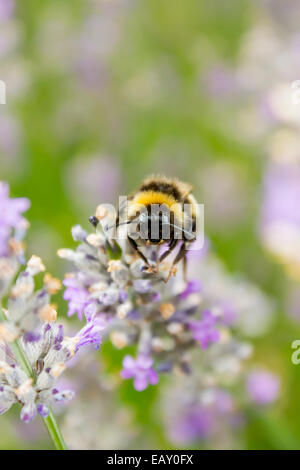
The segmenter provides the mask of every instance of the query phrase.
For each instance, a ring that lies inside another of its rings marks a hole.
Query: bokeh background
[[[281,378],[281,392],[277,401],[262,412],[249,415],[236,440],[230,446],[248,449],[283,449],[300,447],[300,367],[291,363],[291,342],[300,337],[299,255],[300,251],[300,196],[299,147],[300,107],[297,103],[297,86],[294,82],[299,79],[300,41],[296,20],[300,9],[296,1],[230,0],[93,0],[11,1],[0,0],[0,77],[7,85],[7,104],[0,106],[0,178],[9,182],[13,196],[27,196],[33,204],[27,214],[31,224],[28,240],[28,252],[40,255],[53,275],[62,277],[67,267],[55,254],[61,246],[74,246],[69,229],[77,222],[88,228],[88,218],[100,202],[115,202],[119,195],[133,190],[147,174],[163,173],[192,182],[198,201],[205,203],[205,230],[214,252],[232,276],[241,275],[258,287],[272,305],[273,321],[267,332],[252,340],[254,347],[253,361],[264,365]],[[106,343],[93,363],[79,365],[82,381],[88,372],[95,382],[93,391],[82,386],[81,399],[70,404],[86,415],[86,424],[90,429],[89,446],[115,448],[175,448],[158,416],[161,403],[160,388],[151,388],[141,395],[126,383],[112,393],[109,379],[119,367],[123,355]],[[0,418],[0,448],[52,448],[38,419],[28,426],[18,422],[16,409]],[[78,416],[71,413],[63,418],[66,432],[79,447],[86,434]],[[66,316],[67,306],[60,293],[56,299],[61,317]],[[214,443],[198,440],[193,447],[214,447]],[[85,395],[94,405],[87,409],[84,405]]]

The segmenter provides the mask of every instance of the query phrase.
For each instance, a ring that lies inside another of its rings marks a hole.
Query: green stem
[[[52,440],[55,446],[56,450],[67,450],[67,447],[64,441],[64,439],[62,435],[54,415],[51,409],[50,410],[49,415],[45,418],[43,418],[45,425]]]
[[[44,423],[56,449],[57,450],[68,450],[54,415],[51,408],[49,414],[46,418],[43,418]],[[13,342],[10,342],[9,345],[18,363],[27,375],[35,380],[36,378],[35,374],[24,350],[23,349],[19,339],[18,339]],[[7,319],[4,314],[0,307],[0,322],[7,322]]]
[[[35,375],[30,363],[28,360],[27,356],[26,356],[20,343],[19,339],[18,339],[13,342],[9,343],[9,347],[10,347],[18,363],[28,376],[33,378],[34,379],[35,379]]]

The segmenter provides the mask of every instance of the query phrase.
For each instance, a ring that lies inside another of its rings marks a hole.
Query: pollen
[[[163,318],[168,319],[174,314],[175,310],[175,308],[173,304],[171,303],[163,303],[165,304],[161,304],[160,308],[160,312],[163,317]]]
[[[101,234],[97,233],[92,233],[87,236],[87,242],[94,247],[97,248],[103,245],[104,241],[103,235],[102,237]]]
[[[105,205],[99,205],[96,210],[95,217],[100,221],[105,218],[108,214],[107,209],[103,206]]]
[[[15,390],[16,395],[20,398],[24,397],[31,389],[32,388],[33,380],[34,379],[30,378],[24,382],[18,387]]]
[[[15,253],[17,255],[23,253],[25,248],[25,245],[23,241],[20,241],[13,238],[11,238],[8,243],[10,248],[14,254]]]
[[[45,267],[40,257],[36,256],[37,255],[32,255],[27,264],[27,268],[29,273],[32,275],[39,274],[37,273],[41,272],[45,271]]]
[[[122,269],[122,264],[120,260],[110,260],[108,264],[107,272],[113,272],[118,271]]]
[[[119,349],[121,349],[128,345],[128,341],[127,336],[124,332],[117,331],[110,333],[110,338],[113,345]]]
[[[11,342],[15,341],[18,335],[18,331],[13,326],[9,325],[0,324],[0,340],[6,341],[7,342]]]
[[[44,283],[47,290],[49,294],[55,294],[60,290],[62,285],[60,280],[51,276],[51,274],[47,273],[46,273],[44,277]]]
[[[62,362],[55,365],[51,368],[51,375],[56,378],[61,375],[62,372],[66,369],[66,365]]]
[[[51,323],[55,321],[56,321],[57,315],[56,309],[52,306],[50,305],[46,305],[40,309],[39,312],[39,318],[45,322]]]

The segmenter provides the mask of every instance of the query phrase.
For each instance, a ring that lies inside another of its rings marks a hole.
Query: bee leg
[[[183,278],[185,283],[187,283],[187,258],[186,253],[183,259]]]
[[[186,257],[187,250],[185,242],[183,242],[178,253],[177,254],[174,261],[173,262],[171,267],[167,278],[165,282],[168,282],[172,274],[174,266],[178,263],[181,259]]]
[[[130,238],[132,237],[127,236],[128,242],[129,242],[131,246],[140,257],[147,265],[149,268],[151,267],[147,259],[141,251],[140,251],[138,246],[134,239]]]
[[[168,250],[167,250],[161,255],[159,259],[159,263],[163,261],[166,257],[170,255],[176,246],[178,242],[178,239],[174,238],[173,238],[170,243],[169,246]]]

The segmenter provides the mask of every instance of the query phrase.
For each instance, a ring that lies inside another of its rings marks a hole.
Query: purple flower
[[[237,92],[237,83],[233,71],[228,68],[221,63],[210,70],[205,78],[207,88],[210,94],[215,97],[226,99],[233,96],[233,94]]]
[[[24,219],[21,214],[25,211],[30,207],[30,201],[26,198],[9,198],[9,187],[7,183],[1,182],[0,185],[0,199],[1,205],[0,222],[1,226],[8,226],[16,228],[20,227],[24,221]]]
[[[199,236],[192,245],[192,249],[187,250],[187,257],[190,275],[194,275],[197,276],[199,272],[199,262],[201,262],[205,260],[210,252],[210,242],[208,238],[205,238],[203,243]],[[191,271],[191,265],[193,269]]]
[[[158,376],[157,372],[153,369],[153,361],[150,357],[143,355],[138,356],[136,360],[131,356],[128,355],[124,357],[123,364],[123,369],[121,372],[121,377],[125,379],[134,378],[134,388],[138,391],[142,391],[146,389],[149,384],[154,385],[158,384]]]
[[[221,309],[222,315],[222,321],[225,325],[230,326],[234,324],[237,320],[237,312],[234,306],[232,305],[227,301],[223,301],[222,303],[221,301],[218,307]]]
[[[127,314],[126,318],[127,318],[133,321],[137,321],[141,319],[141,315],[138,310],[132,309],[134,310],[132,310]]]
[[[29,342],[33,343],[39,341],[41,337],[42,336],[38,333],[31,331],[25,332],[23,338],[25,342]]]
[[[197,341],[201,344],[202,349],[206,349],[210,344],[218,341],[220,337],[219,333],[215,326],[217,319],[214,315],[212,315],[210,311],[207,310],[203,312],[202,320],[188,323],[188,325],[193,334],[193,339]]]
[[[260,405],[264,405],[273,402],[277,399],[279,392],[280,387],[280,383],[278,377],[274,374],[270,372],[262,370],[258,370],[250,373],[247,380],[246,387],[249,397],[255,402]]]
[[[264,202],[262,218],[263,218],[263,224],[267,224],[275,222],[283,222],[293,224],[299,229],[300,225],[300,207],[299,203],[300,199],[300,170],[299,166],[286,164],[276,165],[273,164],[269,166],[264,183]]]
[[[0,22],[8,19],[12,16],[14,9],[14,0],[0,0]]]
[[[94,319],[99,312],[99,305],[96,299],[92,300],[91,298],[84,308],[84,314],[87,321],[88,322],[89,322]]]
[[[119,299],[119,292],[117,289],[113,288],[109,288],[104,291],[100,293],[98,297],[100,302],[105,306],[110,306],[116,303]]]
[[[6,256],[8,253],[8,240],[11,233],[11,228],[20,229],[26,220],[22,217],[22,213],[27,210],[30,206],[30,201],[25,198],[9,198],[9,187],[5,182],[0,182],[0,256]]]
[[[193,280],[188,282],[186,287],[184,291],[180,294],[180,298],[183,300],[185,299],[191,294],[200,292],[202,288],[202,286],[199,280]]]
[[[63,298],[68,301],[68,316],[73,316],[76,312],[80,321],[83,317],[84,308],[88,305],[89,301],[89,292],[85,288],[81,287],[75,278],[68,278],[63,281],[63,283],[67,288],[64,293]]]
[[[226,424],[226,429],[229,426],[238,425],[238,420],[239,416],[236,412],[232,396],[226,391],[222,389],[211,389],[206,396],[210,399],[201,403],[197,402],[189,404],[181,409],[177,409],[172,422],[171,435],[174,440],[181,443],[188,443],[200,439],[205,439],[210,438],[217,433],[220,428],[221,423]]]
[[[48,406],[45,405],[40,403],[39,405],[38,403],[37,410],[41,417],[46,418],[49,414],[50,411]]]
[[[65,389],[67,390],[59,390],[55,388],[53,388],[52,391],[52,395],[55,402],[61,404],[71,401],[74,397],[75,394],[73,390]]]
[[[262,242],[267,250],[282,264],[289,273],[295,273],[299,271],[299,253],[300,215],[300,167],[298,163],[288,163],[273,163],[268,166],[264,182],[264,186],[263,205],[261,219],[261,230],[260,228]],[[285,147],[289,148],[289,144]]]
[[[124,302],[128,299],[128,293],[123,289],[122,289],[119,294],[119,300],[122,304]]]
[[[21,420],[27,423],[33,420],[36,415],[36,406],[32,403],[28,404],[27,404],[22,407],[20,415]]]
[[[61,344],[64,338],[64,332],[63,325],[59,325],[57,331],[57,332],[54,338],[54,349],[58,351],[60,350],[62,346]]]
[[[234,411],[234,404],[233,399],[231,394],[226,391],[219,389],[220,390],[216,390],[215,399],[215,406],[217,411],[222,414],[226,414],[230,413]]]
[[[150,291],[152,287],[151,281],[147,279],[138,279],[133,281],[133,286],[135,291],[141,294],[144,294]]]
[[[149,302],[161,302],[162,295],[161,294],[158,290],[157,292],[154,292],[150,293],[149,298]]]
[[[82,347],[88,344],[94,345],[96,349],[98,349],[101,341],[101,332],[106,328],[106,323],[103,318],[99,317],[95,317],[95,318],[88,322],[84,328],[80,330],[76,337],[78,341],[76,345],[76,352]]]
[[[177,418],[171,430],[171,434],[173,439],[177,442],[186,443],[194,441],[198,439],[205,439],[209,437],[214,431],[215,419],[214,414],[211,409],[206,409],[202,406],[191,406],[184,414]]]

